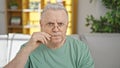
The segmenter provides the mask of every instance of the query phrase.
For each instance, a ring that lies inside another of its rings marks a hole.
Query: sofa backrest
[[[0,68],[1,68],[14,58],[18,52],[21,46],[22,45],[28,41],[30,37],[30,35],[21,34],[11,33],[10,34],[4,35],[0,35]]]
[[[8,56],[8,62],[12,60],[16,55],[20,49],[21,46],[29,40],[30,36],[31,35],[21,34],[15,34],[17,33],[13,34],[15,33],[10,33],[8,36],[8,53],[9,51]]]
[[[80,36],[82,41],[84,41],[89,47],[92,54],[93,58],[95,62],[95,68],[120,68],[120,34],[85,34]]]

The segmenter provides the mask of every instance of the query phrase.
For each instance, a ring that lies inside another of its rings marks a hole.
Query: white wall
[[[5,0],[0,0],[0,34],[5,34],[6,32],[6,20],[5,17],[6,19],[5,14]]]
[[[99,16],[104,15],[106,11],[106,9],[102,4],[101,0],[93,0],[93,2],[92,3],[88,2],[91,0],[79,0],[78,7],[78,27],[77,25],[78,29],[77,27],[78,33],[78,34],[89,33],[91,31],[90,28],[85,26],[86,20],[85,19],[87,16],[88,15],[92,14],[94,17],[99,18]]]

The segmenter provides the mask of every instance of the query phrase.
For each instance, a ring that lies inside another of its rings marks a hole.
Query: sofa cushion
[[[120,52],[119,54],[120,50],[120,34],[85,34],[80,36],[82,41],[83,41],[88,45],[90,49],[95,62],[95,68],[120,68]]]

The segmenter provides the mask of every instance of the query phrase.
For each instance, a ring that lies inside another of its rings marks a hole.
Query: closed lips
[[[51,36],[60,36],[62,34],[60,33],[55,33],[51,34]]]

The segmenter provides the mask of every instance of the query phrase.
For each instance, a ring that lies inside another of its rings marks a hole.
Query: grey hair
[[[48,3],[47,5],[43,10],[41,14],[41,19],[43,17],[45,12],[50,9],[55,10],[64,10],[66,12],[67,16],[68,19],[68,13],[66,9],[63,5],[62,3]]]

